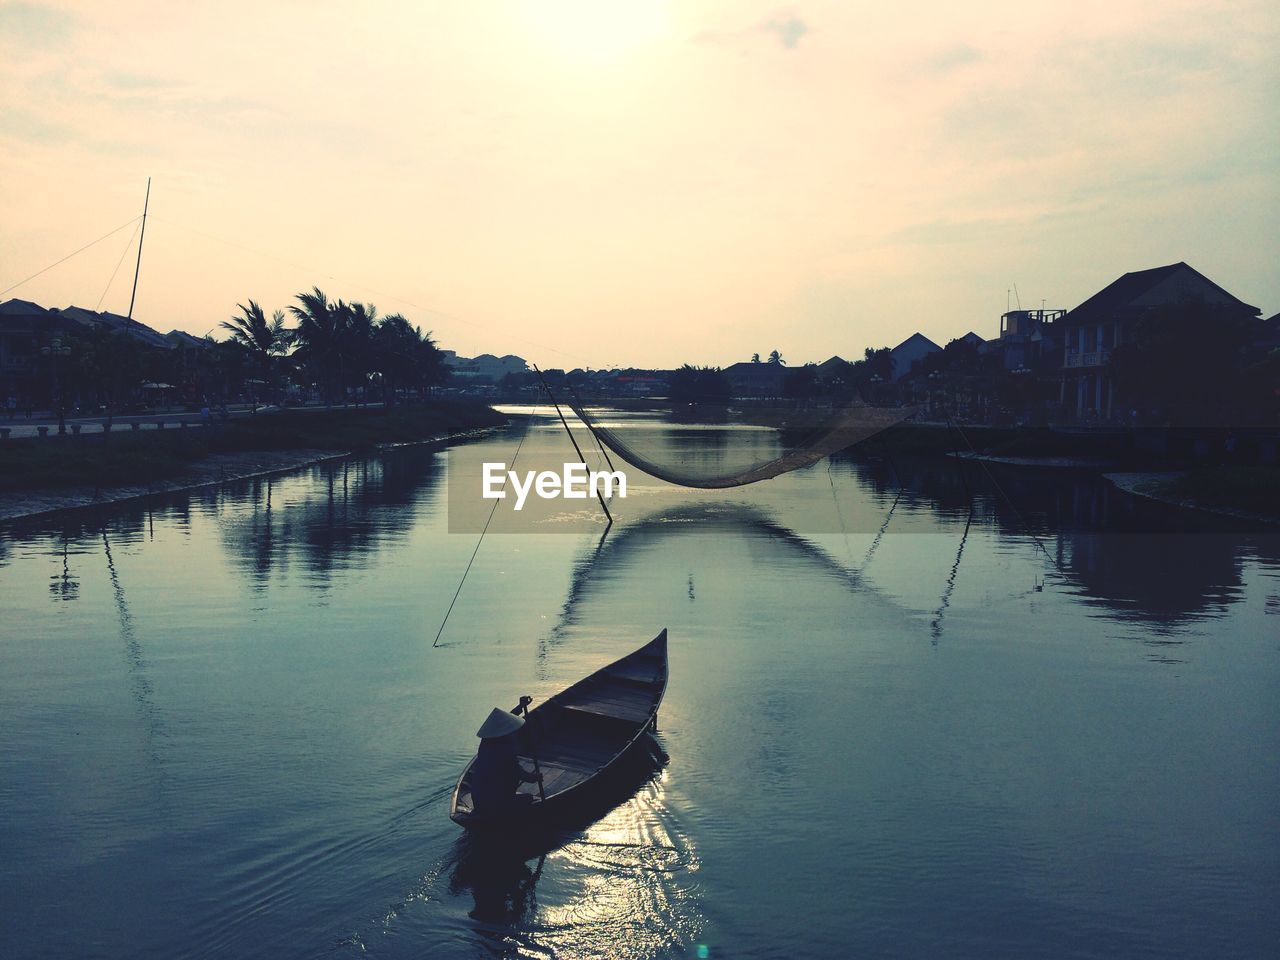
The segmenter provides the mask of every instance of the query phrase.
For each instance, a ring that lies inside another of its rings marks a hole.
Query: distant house
[[[60,332],[63,326],[56,315],[35,303],[14,298],[0,304],[0,402],[4,402],[9,396],[25,398],[31,395],[38,372],[40,349],[55,332]]]
[[[815,372],[820,381],[826,383],[836,379],[847,377],[851,368],[850,362],[836,355],[816,365]]]
[[[0,402],[12,397],[47,403],[57,381],[57,361],[51,360],[49,348],[58,337],[65,337],[69,340],[103,332],[125,337],[151,348],[169,351],[176,347],[175,341],[142,323],[117,314],[95,311],[73,306],[64,308],[46,308],[29,301],[13,299],[0,304]]]
[[[892,361],[892,374],[889,382],[898,382],[913,371],[924,358],[941,350],[938,345],[918,332],[891,349],[890,354]]]
[[[1260,353],[1265,354],[1280,348],[1280,312],[1263,321],[1259,326],[1257,335],[1254,341],[1254,346]]]
[[[668,379],[655,373],[632,372],[634,373],[621,373],[613,378],[614,390],[619,396],[647,397],[660,396],[665,395],[668,389]]]
[[[209,349],[211,345],[210,341],[179,330],[174,329],[164,336],[177,348],[186,351],[199,351]]]
[[[1115,388],[1108,370],[1111,350],[1128,339],[1136,322],[1152,310],[1188,301],[1196,301],[1238,312],[1241,316],[1258,317],[1260,310],[1241,301],[1183,262],[1127,273],[1064,315],[1055,325],[1062,330],[1063,350],[1060,398],[1064,411],[1080,420],[1111,419]]]
[[[528,371],[527,360],[515,355],[507,355],[500,357],[486,353],[473,358],[459,357],[452,349],[443,352],[443,364],[451,370],[454,377],[459,383],[488,384],[496,384],[509,374],[524,373]]]
[[[783,393],[783,381],[788,369],[780,363],[751,361],[735,363],[723,370],[724,374],[728,377],[734,397],[751,398],[766,398],[781,397]]]
[[[989,349],[999,353],[1004,370],[1035,370],[1047,365],[1060,366],[1061,332],[1059,322],[1067,311],[1057,308],[1047,309],[1009,311],[1002,315],[999,338],[989,342]]]
[[[124,335],[148,346],[160,349],[173,349],[175,345],[172,341],[152,328],[138,321],[106,311],[101,312],[73,306],[64,308],[52,308],[51,312],[79,324],[83,329],[98,329]]]

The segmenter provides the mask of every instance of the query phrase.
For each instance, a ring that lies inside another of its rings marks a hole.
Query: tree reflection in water
[[[388,452],[377,457],[326,463],[283,478],[259,478],[230,489],[249,503],[248,511],[227,518],[218,526],[222,541],[248,574],[255,589],[262,589],[274,574],[287,567],[292,559],[299,559],[311,575],[307,582],[319,589],[327,587],[329,574],[336,568],[363,566],[387,543],[406,540],[417,518],[417,504],[442,479],[438,448],[411,447]]]
[[[1234,519],[1189,511],[1123,493],[1101,477],[1073,471],[1034,470],[993,465],[990,470],[999,487],[983,471],[970,471],[967,478],[975,501],[975,520],[1008,541],[1035,537],[1045,548],[1065,586],[1117,619],[1145,622],[1160,631],[1184,622],[1220,615],[1224,605],[1238,598],[1242,589],[1241,566],[1244,547],[1266,554],[1277,540],[1275,534]],[[968,508],[968,491],[957,466],[940,459],[897,458],[894,464],[842,454],[837,459],[839,471],[880,496],[905,495],[906,506],[930,511],[939,518],[960,519]]]

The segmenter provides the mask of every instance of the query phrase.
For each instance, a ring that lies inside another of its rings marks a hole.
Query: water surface
[[[23,525],[0,533],[0,896],[6,954],[27,957],[686,957],[1142,957],[1269,957],[1279,936],[1280,848],[1275,802],[1280,784],[1280,545],[1275,538],[1204,522],[1119,494],[1091,476],[980,470],[892,456],[845,458],[731,494],[688,494],[638,482],[606,537],[590,503],[548,521],[544,532],[488,535],[437,647],[432,644],[477,537],[447,532],[447,453],[409,448],[263,480]],[[649,639],[669,626],[672,676],[657,735],[671,761],[598,821],[498,851],[470,841],[447,819],[448,796],[488,709],[528,693],[540,699]],[[706,430],[648,425],[671,448],[715,459]],[[527,420],[478,444],[486,457],[509,459]],[[567,447],[557,424],[537,418],[528,443]]]

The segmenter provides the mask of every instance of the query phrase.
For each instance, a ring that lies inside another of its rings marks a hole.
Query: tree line
[[[233,402],[241,398],[256,402],[281,397],[289,383],[333,403],[352,397],[394,405],[401,397],[426,395],[446,380],[450,372],[434,339],[397,312],[382,316],[372,304],[331,299],[318,287],[297,295],[289,308],[268,313],[254,299],[237,305],[237,314],[218,326],[227,336],[220,340],[210,336],[176,343],[176,349],[165,349],[104,327],[61,331],[40,363],[37,380],[24,398],[25,406],[44,405],[59,411],[103,411],[109,414],[139,410],[159,402],[186,404]]]
[[[299,374],[304,381],[315,384],[327,402],[343,399],[356,389],[365,397],[371,384],[376,382],[386,405],[393,405],[400,390],[426,393],[446,380],[450,369],[444,364],[444,355],[430,335],[397,313],[380,316],[375,305],[331,299],[317,286],[310,291],[298,294],[288,310],[296,325],[286,328],[286,311],[276,309],[269,320],[257,301],[236,305],[240,313],[220,325],[230,335],[226,343],[243,353],[261,380],[272,386],[284,372]]]

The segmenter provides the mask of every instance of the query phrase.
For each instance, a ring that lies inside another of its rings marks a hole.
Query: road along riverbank
[[[78,509],[271,474],[368,451],[387,445],[446,442],[506,423],[506,417],[481,403],[455,402],[380,410],[338,410],[322,412],[284,412],[214,425],[164,431],[14,440],[0,444],[0,523],[63,510]]]

